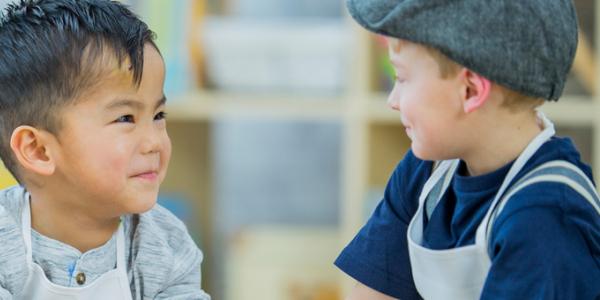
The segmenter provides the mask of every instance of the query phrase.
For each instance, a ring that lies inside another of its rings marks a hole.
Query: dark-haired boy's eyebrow
[[[114,101],[107,105],[105,109],[108,110],[112,110],[117,109],[123,107],[131,107],[137,110],[140,110],[144,108],[144,103],[140,101],[129,99],[120,99]],[[154,107],[154,111],[155,110],[159,107],[166,104],[167,98],[163,95],[156,103]]]
[[[156,105],[155,108],[156,109],[161,106],[166,104],[167,100],[166,96],[164,94],[161,99],[158,100]]]

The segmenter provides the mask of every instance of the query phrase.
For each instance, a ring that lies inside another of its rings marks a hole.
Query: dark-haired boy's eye
[[[134,119],[133,115],[125,115],[120,117],[114,122],[121,123],[134,123]]]
[[[162,120],[166,118],[167,113],[165,112],[160,112],[155,115],[154,120]]]

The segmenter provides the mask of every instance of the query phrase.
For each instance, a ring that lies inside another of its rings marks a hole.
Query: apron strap
[[[488,221],[484,237],[476,237],[479,238],[484,238],[487,244],[493,228],[494,222],[502,211],[508,201],[514,194],[527,187],[534,184],[544,182],[553,182],[566,185],[585,198],[600,216],[600,198],[591,180],[576,166],[564,160],[555,160],[543,164],[529,172],[512,186],[493,209],[492,215]]]
[[[117,233],[116,247],[117,263],[117,269],[123,270],[126,272],[125,249],[125,238],[124,219],[125,218],[121,217],[120,222]]]
[[[450,165],[445,171],[443,176],[443,180],[439,180],[434,186],[428,194],[425,200],[424,209],[425,207],[425,214],[428,221],[431,217],[432,213],[450,184],[454,174],[460,163],[460,160],[453,160],[448,162]],[[442,162],[438,161],[434,161],[432,173],[440,166]]]
[[[24,200],[24,205],[22,206],[21,219],[21,228],[23,235],[24,241],[26,248],[26,259],[28,264],[33,264],[32,252],[31,229],[31,215],[30,196],[29,192],[25,192],[23,202]]]

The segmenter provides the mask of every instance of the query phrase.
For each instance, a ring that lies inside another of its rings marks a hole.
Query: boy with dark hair
[[[571,0],[428,0],[347,0],[349,11],[356,21],[369,30],[387,36],[390,58],[396,72],[396,82],[388,100],[390,107],[398,111],[411,143],[411,149],[392,174],[382,200],[367,223],[336,260],[336,265],[359,282],[348,299],[510,299],[598,299],[600,292],[600,204],[589,167],[581,161],[579,154],[570,139],[555,137],[553,124],[536,108],[545,100],[557,100],[562,93],[567,74],[573,61],[577,44],[577,18]]]
[[[0,23],[0,157],[21,185],[0,191],[0,299],[210,299],[200,288],[200,268],[202,254],[190,237],[183,223],[156,203],[160,184],[165,176],[171,151],[165,120],[164,63],[153,41],[153,32],[121,3],[107,0],[22,0],[8,7]]]

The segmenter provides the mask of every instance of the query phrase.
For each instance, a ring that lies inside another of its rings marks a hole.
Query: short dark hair
[[[55,115],[59,109],[72,102],[83,92],[97,84],[104,63],[103,59],[109,58],[117,61],[119,68],[125,62],[129,63],[134,85],[139,86],[142,74],[144,45],[149,43],[158,50],[154,42],[154,32],[124,5],[116,1],[104,0],[21,0],[8,6],[0,21],[0,157],[9,171],[18,179],[17,165],[10,147],[10,139],[15,127],[26,125],[44,129],[56,134],[60,129],[60,116]]]

